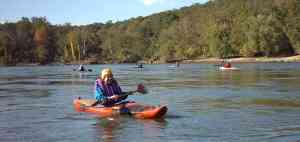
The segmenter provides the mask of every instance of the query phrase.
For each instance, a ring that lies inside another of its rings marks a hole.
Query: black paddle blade
[[[146,94],[148,92],[144,85],[142,84],[138,84],[137,87],[137,92],[144,94]]]

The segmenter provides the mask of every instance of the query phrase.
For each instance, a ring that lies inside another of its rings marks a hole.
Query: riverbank
[[[226,61],[234,63],[272,63],[276,62],[280,63],[299,62],[300,62],[300,55],[294,55],[296,56],[284,57],[262,57],[248,58],[244,57],[236,58],[232,58],[226,59]],[[179,60],[175,60],[177,61],[184,64],[197,63],[208,63],[217,64],[224,61],[224,59],[216,58],[204,58],[200,59],[193,59]],[[76,61],[69,63],[63,63],[57,62],[46,64],[47,65],[70,65],[89,64],[114,64],[116,63],[102,62],[98,62],[87,60],[83,60],[85,61]],[[8,65],[11,66],[38,66],[41,64],[35,63],[18,63],[15,65]],[[161,62],[157,61],[152,62],[144,61],[140,61],[141,63],[148,64],[162,64],[167,63],[165,62]],[[167,62],[168,63],[174,63],[172,62]],[[0,65],[1,66],[6,66],[4,65]],[[121,64],[123,63],[119,63],[117,64]],[[134,63],[131,64],[135,64],[135,61]]]
[[[244,57],[238,58],[232,58],[226,59],[226,61],[234,63],[264,63],[271,62],[269,63],[278,62],[284,62],[282,63],[289,62],[300,62],[300,55],[295,55],[297,56],[283,57],[264,57],[248,58]],[[223,61],[224,61],[224,59],[216,58],[202,58],[204,59],[187,60],[183,60],[182,63],[219,63]]]

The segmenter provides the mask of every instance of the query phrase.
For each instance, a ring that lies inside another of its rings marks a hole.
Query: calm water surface
[[[87,66],[94,71],[87,74],[80,74],[72,71],[73,66],[12,67],[0,67],[0,142],[51,142],[55,141],[90,142],[98,142],[102,141],[113,142],[143,141],[148,142],[158,142],[173,141],[177,142],[190,141],[194,142],[205,141],[213,141],[236,142],[245,141],[280,142],[284,141],[293,142],[300,141],[300,63],[277,64],[271,64],[236,64],[240,71],[218,71],[214,65],[208,64],[188,64],[182,65],[178,68],[167,68],[171,64],[157,65],[146,65],[142,71],[137,71],[131,64],[119,65],[95,65]],[[101,118],[87,114],[75,112],[72,105],[72,100],[77,97],[93,98],[93,83],[99,71],[106,67],[111,67],[120,83],[125,91],[133,90],[138,83],[144,83],[148,89],[149,94],[132,96],[129,99],[146,104],[167,104],[169,108],[166,118],[159,120],[139,120],[126,116],[111,118]]]

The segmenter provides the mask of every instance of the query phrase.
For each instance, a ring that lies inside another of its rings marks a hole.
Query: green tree
[[[2,53],[1,52],[2,58],[2,63],[6,65],[15,65],[17,62],[16,58],[17,48],[16,44],[17,40],[16,33],[15,28],[16,30],[16,24],[12,23],[6,23],[2,25],[0,29],[0,49]]]

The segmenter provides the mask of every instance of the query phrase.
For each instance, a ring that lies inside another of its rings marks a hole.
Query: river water
[[[178,68],[170,68],[170,64],[152,65],[145,65],[145,69],[139,70],[135,69],[133,64],[111,65],[89,65],[88,68],[93,69],[93,72],[82,74],[72,71],[74,66],[49,66],[27,67],[0,67],[0,142],[66,142],[70,141],[75,142],[124,142],[133,141],[158,142],[172,141],[177,142],[190,141],[194,142],[205,141],[213,141],[236,142],[245,141],[280,142],[284,141],[293,142],[300,141],[300,63],[260,63],[258,64],[234,64],[240,71],[221,71],[211,64],[183,64]],[[129,99],[140,103],[156,105],[167,104],[169,111],[164,119],[156,120],[140,120],[125,116],[110,118],[101,118],[91,115],[74,111],[72,104],[73,99],[79,96],[86,98],[93,98],[93,84],[100,70],[107,67],[111,67],[124,92],[133,90],[138,83],[142,83],[147,87],[149,94],[130,96]]]

